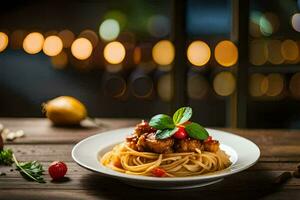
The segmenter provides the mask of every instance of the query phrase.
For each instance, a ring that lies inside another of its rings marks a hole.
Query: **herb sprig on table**
[[[13,155],[13,159],[16,165],[18,171],[20,171],[21,175],[25,178],[31,180],[41,183],[45,183],[45,181],[43,177],[43,173],[44,171],[43,167],[40,163],[36,161],[26,162],[18,162],[14,154]]]
[[[196,139],[203,140],[207,139],[209,135],[205,128],[203,128],[200,124],[193,122],[189,121],[192,116],[192,108],[188,107],[182,107],[175,112],[172,118],[169,116],[165,114],[159,114],[152,117],[149,123],[149,125],[157,129],[156,136],[157,139],[163,139],[168,138],[175,134],[178,131],[179,127],[184,126],[189,136]]]
[[[23,177],[29,180],[32,180],[41,183],[45,183],[43,176],[43,171],[44,173],[43,167],[40,163],[36,161],[26,162],[18,162],[18,161],[13,153],[14,152],[10,149],[4,149],[0,151],[0,165],[13,165],[11,164],[15,163],[17,169]]]
[[[13,164],[14,160],[13,162],[13,151],[10,149],[6,149],[4,150],[0,150],[0,165],[9,165]]]

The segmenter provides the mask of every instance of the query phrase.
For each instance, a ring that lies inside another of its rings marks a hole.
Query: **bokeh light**
[[[120,27],[120,31],[121,30],[126,26],[127,22],[127,18],[125,14],[119,10],[110,10],[106,13],[105,14],[103,18],[106,19],[113,19],[117,21]]]
[[[201,99],[208,93],[209,89],[209,85],[207,81],[203,76],[199,74],[195,74],[188,77],[187,84],[187,90],[189,98],[194,99],[200,100]]]
[[[106,41],[110,41],[116,39],[118,36],[120,32],[120,27],[118,21],[117,21],[114,19],[107,19],[103,21],[99,28],[99,33],[101,38]]]
[[[234,43],[230,41],[227,40],[219,42],[215,48],[214,54],[215,56],[216,61],[221,65],[225,67],[229,67],[235,64],[237,64],[236,63],[238,59],[238,50]]]
[[[133,53],[133,61],[135,65],[136,63],[136,65],[140,63],[141,61],[142,55],[141,48],[139,47],[135,47]]]
[[[92,44],[94,49],[97,45],[99,40],[98,37],[98,35],[92,30],[88,29],[83,31],[79,34],[80,35],[77,37],[84,38],[88,39]]]
[[[153,89],[154,85],[152,79],[148,76],[139,76],[131,81],[131,90],[134,96],[138,98],[146,98],[150,97],[153,91]]]
[[[295,31],[300,32],[300,13],[295,13],[292,17],[291,22],[292,26]]]
[[[4,51],[8,45],[9,40],[7,35],[3,32],[0,32],[0,52]]]
[[[10,39],[9,43],[11,48],[14,49],[21,49],[23,47],[23,43],[25,36],[26,38],[27,33],[23,30],[16,30],[11,33],[9,39],[10,37]]]
[[[118,64],[122,62],[124,60],[126,52],[124,46],[119,42],[115,41],[107,44],[104,49],[104,57],[108,63],[113,64]]]
[[[162,40],[158,42],[154,45],[154,46],[152,50],[152,55],[153,59],[157,64],[162,65],[168,65],[172,63],[174,59],[175,55],[175,50],[173,44],[168,40]]]
[[[300,97],[300,72],[299,72],[295,74],[291,77],[289,87],[291,93],[293,97],[299,99]]]
[[[298,46],[296,42],[292,40],[286,40],[282,42],[281,47],[281,52],[284,59],[290,61],[294,61],[298,58],[299,54],[299,50]]]
[[[157,91],[159,96],[161,100],[168,102],[170,102],[172,100],[173,96],[173,83],[172,76],[169,74],[164,74],[166,75],[162,75],[158,80],[157,85]]]
[[[206,64],[209,60],[211,55],[211,52],[209,47],[205,42],[201,41],[193,41],[189,46],[187,50],[187,57],[190,62],[191,63],[196,66],[202,66]]]
[[[88,39],[84,38],[77,38],[72,44],[71,49],[72,55],[76,58],[80,60],[84,60],[90,57],[92,53],[93,47],[91,43]]]
[[[58,33],[58,36],[62,39],[63,43],[63,47],[66,48],[72,47],[71,46],[72,44],[75,39],[75,36],[73,32],[67,29],[65,29]]]
[[[23,47],[25,51],[26,52],[30,54],[34,54],[38,53],[42,50],[44,41],[44,38],[42,34],[37,32],[33,32],[29,34],[28,34],[25,38],[23,42]]]
[[[259,25],[261,15],[263,14],[257,11],[253,11],[252,13],[251,11],[250,17],[249,32],[252,37],[260,37],[262,35],[260,29],[260,23]]]
[[[260,19],[259,20],[259,24],[261,33],[265,36],[269,36],[274,32],[273,27],[271,23],[268,18],[264,15],[261,15]]]
[[[258,11],[252,11],[250,17],[250,22],[249,31],[251,36],[256,37],[260,37],[263,35],[265,36],[269,36],[276,32],[278,29],[280,24],[279,23],[279,19],[277,15],[271,12],[262,13]]]
[[[280,25],[279,18],[275,13],[271,12],[267,12],[263,14],[265,15],[264,16],[267,21],[268,19],[268,21],[271,25],[272,29],[272,33],[274,33],[278,31]]]
[[[149,18],[147,25],[148,30],[151,35],[158,38],[167,36],[170,32],[170,22],[168,18],[166,16],[162,15],[153,15],[153,16]]]
[[[49,36],[45,39],[43,47],[43,51],[46,55],[51,56],[55,56],[59,54],[62,51],[63,47],[63,43],[61,39],[57,36]]]
[[[214,91],[219,95],[222,96],[228,96],[232,94],[235,91],[236,87],[236,80],[234,76],[231,72],[224,71],[219,73],[214,77],[213,84]]]
[[[268,41],[268,61],[273,64],[282,64],[284,61],[284,59],[281,53],[281,41],[279,40],[272,40]]]
[[[254,40],[250,42],[250,53],[249,58],[250,62],[254,65],[262,65],[266,63],[268,58],[268,49],[267,42],[264,40]]]
[[[54,68],[57,69],[62,69],[66,68],[68,61],[68,57],[65,51],[61,51],[58,55],[51,57],[51,62]]]
[[[278,73],[272,73],[267,76],[268,82],[268,88],[266,92],[266,95],[272,97],[278,96],[279,95],[283,92],[284,86],[284,79],[282,75]]]
[[[256,97],[260,97],[266,94],[266,93],[268,89],[268,80],[266,76],[262,74],[258,73],[257,73],[250,75],[249,86],[249,92],[251,96]]]
[[[112,75],[105,79],[104,86],[104,90],[107,95],[114,98],[118,98],[122,97],[125,93],[127,88],[126,82],[123,77],[122,77],[118,75]]]

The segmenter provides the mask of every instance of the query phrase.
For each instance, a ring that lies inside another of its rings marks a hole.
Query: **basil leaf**
[[[192,122],[192,123],[189,124],[185,126],[185,130],[186,130],[190,137],[201,140],[206,140],[209,135],[205,128],[202,127],[202,126],[197,123]]]
[[[188,107],[183,107],[179,109],[174,113],[173,118],[173,122],[177,125],[178,125],[182,124],[190,119],[192,115],[192,108]]]
[[[158,114],[151,118],[151,121],[150,119],[149,125],[155,128],[160,130],[167,129],[173,129],[175,126],[173,122],[171,117],[167,115],[163,114]]]
[[[156,139],[165,139],[170,137],[178,131],[178,128],[176,127],[172,129],[158,130],[156,133]]]

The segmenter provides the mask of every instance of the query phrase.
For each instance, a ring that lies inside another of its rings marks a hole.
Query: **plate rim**
[[[173,182],[196,181],[202,181],[215,179],[224,177],[232,175],[238,173],[247,169],[256,164],[260,157],[261,153],[259,147],[255,143],[248,139],[244,137],[234,134],[230,132],[216,129],[206,128],[208,132],[211,131],[215,131],[220,132],[231,135],[240,139],[245,140],[250,143],[256,148],[257,152],[256,159],[249,164],[242,167],[236,169],[227,173],[221,173],[202,175],[182,177],[163,177],[165,178],[136,175],[126,174],[120,172],[112,171],[112,173],[106,173],[106,171],[102,171],[93,167],[87,166],[86,164],[82,163],[76,158],[75,153],[77,149],[81,144],[98,136],[102,134],[109,134],[113,132],[119,131],[130,130],[134,129],[134,127],[128,127],[124,128],[116,129],[95,133],[94,135],[87,137],[79,141],[72,149],[71,155],[73,160],[80,166],[86,169],[91,171],[96,172],[107,177],[110,177],[123,180],[139,181],[162,182]],[[228,146],[236,151],[232,146],[226,145]],[[106,166],[100,166],[104,168]]]

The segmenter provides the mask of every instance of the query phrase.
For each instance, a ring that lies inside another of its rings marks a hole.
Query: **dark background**
[[[34,55],[27,54],[22,48],[13,48],[10,44],[0,55],[0,117],[42,117],[41,104],[52,98],[63,95],[75,96],[87,106],[90,117],[135,117],[148,118],[157,113],[173,113],[176,95],[169,99],[164,98],[159,91],[162,87],[170,88],[169,92],[181,90],[185,100],[184,104],[193,107],[194,113],[194,119],[207,126],[218,126],[222,127],[235,126],[254,128],[299,128],[300,101],[289,92],[289,84],[291,77],[300,70],[298,62],[290,63],[273,64],[267,61],[258,67],[249,62],[251,41],[257,39],[266,41],[291,39],[298,42],[300,33],[294,30],[291,25],[291,18],[293,14],[299,12],[297,1],[293,0],[257,1],[240,1],[240,6],[237,0],[220,0],[156,1],[152,0],[94,1],[90,0],[84,1],[75,0],[71,1],[12,1],[1,1],[0,26],[0,31],[7,33],[10,40],[13,32],[20,29],[27,34],[34,31],[41,32],[45,37],[49,34],[56,34],[65,29],[69,29],[78,37],[82,31],[89,29],[98,34],[99,26],[113,10],[122,14],[125,22],[122,26],[120,34],[116,40],[126,44],[126,57],[122,64],[124,69],[114,73],[107,70],[107,64],[103,58],[102,51],[107,42],[100,39],[92,54],[92,61],[87,64],[72,57],[69,48],[64,49],[68,55],[68,65],[63,69],[55,69],[51,62],[51,58],[42,52]],[[185,20],[182,38],[186,49],[193,40],[201,40],[207,43],[211,50],[211,57],[208,63],[203,67],[196,67],[189,63],[185,55],[175,54],[184,60],[185,73],[181,74],[185,79],[178,78],[178,74],[174,76],[173,71],[177,69],[176,61],[171,64],[168,69],[158,66],[151,57],[151,49],[159,40],[168,39],[176,43],[176,30],[177,23],[174,10],[175,4],[184,6],[184,11],[178,16]],[[254,72],[267,76],[273,73],[280,73],[284,79],[284,86],[278,95],[272,97],[264,94],[254,98],[248,90],[250,86],[249,79]],[[238,63],[230,67],[223,67],[214,59],[214,48],[221,40],[231,40],[238,47],[240,55]],[[269,11],[278,17],[279,28],[270,34],[258,36],[254,36],[250,34],[254,12],[263,14]],[[237,81],[235,90],[230,96],[221,96],[214,91],[213,82],[216,75],[224,70],[234,74]],[[163,21],[160,29],[164,29],[166,34],[154,35],[149,32],[149,20],[156,15],[163,16]],[[141,61],[137,64],[132,61],[133,50],[137,46],[142,49]],[[189,93],[189,87],[200,94],[203,89],[203,95],[197,96]],[[182,88],[177,88],[174,82],[183,80]],[[247,12],[238,12],[242,5]],[[248,20],[246,25],[241,23],[242,18]],[[166,76],[171,76],[173,81],[166,81]],[[246,79],[238,77],[241,73],[246,75]],[[116,95],[123,89],[126,91],[120,95]],[[245,115],[245,120],[241,120],[241,115]],[[246,33],[240,32],[243,27]],[[192,82],[198,78],[202,80]]]

